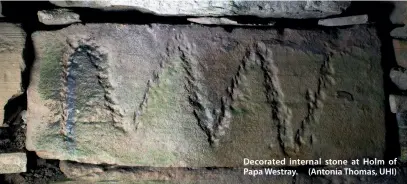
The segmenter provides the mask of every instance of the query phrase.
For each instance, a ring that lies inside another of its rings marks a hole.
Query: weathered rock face
[[[153,1],[149,0],[115,0],[93,1],[88,1],[50,1],[54,4],[63,7],[86,7],[110,10],[117,10],[134,9],[145,12],[161,15],[184,16],[205,16],[246,15],[263,17],[286,18],[294,18],[298,19],[309,18],[319,18],[339,14],[344,10],[350,6],[350,1],[342,1],[338,2],[330,1],[258,1],[234,0],[230,1],[197,0],[199,1],[181,0],[176,1],[170,0],[157,0]]]
[[[38,152],[39,157],[93,163],[103,163],[134,166],[185,166],[194,167],[215,166],[226,167],[243,165],[243,158],[275,159],[287,157],[309,159],[345,159],[361,157],[381,158],[385,147],[384,106],[385,97],[382,88],[382,75],[380,60],[379,41],[373,28],[358,26],[354,28],[335,30],[335,35],[324,31],[286,30],[281,34],[276,30],[234,29],[231,33],[219,28],[207,28],[199,26],[191,26],[98,24],[76,25],[57,31],[35,32],[33,37],[37,58],[33,68],[32,79],[28,92],[28,110],[27,149]]]
[[[23,68],[24,64],[22,55],[25,42],[25,33],[18,25],[6,23],[0,23],[0,90],[0,127],[3,123],[4,113],[4,108],[8,101],[15,96],[17,96],[22,93],[21,86],[21,72]]]
[[[13,173],[17,173],[26,172],[27,158],[25,153],[2,153],[4,154],[0,154],[0,174]]]

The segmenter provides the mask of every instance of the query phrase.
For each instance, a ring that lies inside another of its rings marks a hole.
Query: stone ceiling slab
[[[297,19],[316,18],[320,18],[340,14],[350,6],[350,1],[258,1],[236,0],[197,0],[193,1],[189,0],[179,0],[175,1],[171,0],[112,0],[92,1],[89,0],[85,1],[50,1],[55,5],[63,7],[84,7],[108,10],[137,10],[143,12],[166,16],[251,16],[279,18],[293,18]]]

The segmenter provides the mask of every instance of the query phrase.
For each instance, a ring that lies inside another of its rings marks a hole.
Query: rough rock
[[[396,113],[400,112],[407,111],[407,98],[406,96],[394,95],[389,95],[389,100],[390,108],[392,113]]]
[[[0,90],[0,127],[3,123],[4,113],[4,108],[8,101],[14,97],[19,95],[22,93],[21,86],[21,72],[24,66],[24,62],[22,56],[24,46],[25,42],[25,34],[23,30],[17,25],[8,23],[0,23]]]
[[[393,39],[393,45],[395,53],[396,61],[398,65],[406,69],[407,69],[407,42],[403,40],[399,40]]]
[[[158,15],[185,16],[233,16],[240,15],[266,17],[303,19],[308,18],[320,18],[339,14],[350,6],[350,1],[341,1],[339,2],[331,1],[255,1],[237,0],[227,1],[199,0],[196,1],[184,0],[175,1],[171,0],[157,0],[153,1],[149,0],[115,0],[93,1],[88,0],[86,1],[50,1],[54,4],[61,7],[87,7],[108,10],[127,10],[131,9],[149,13],[153,13]]]
[[[383,74],[380,63],[380,46],[374,27],[360,26],[338,30],[334,36],[322,30],[297,30],[285,29],[282,33],[274,29],[250,29],[236,28],[230,33],[221,28],[186,25],[159,25],[88,24],[70,26],[61,30],[35,32],[33,36],[36,58],[32,71],[32,80],[28,90],[27,133],[26,149],[36,152],[42,158],[56,159],[98,164],[102,163],[131,166],[180,167],[233,167],[242,165],[243,158],[315,158],[343,159],[365,157],[382,158],[385,147],[384,103],[386,99],[383,90],[377,86],[383,86]]]
[[[81,22],[79,14],[67,9],[54,9],[52,10],[46,10],[38,11],[37,15],[40,22],[47,25],[66,25],[74,23]]]
[[[25,153],[4,153],[0,154],[0,174],[15,173],[17,173],[26,172],[27,158]]]
[[[266,24],[246,24],[238,23],[238,22],[227,18],[207,17],[200,17],[198,18],[187,18],[188,21],[195,23],[206,25],[226,25],[245,26],[272,26],[276,23],[274,22],[270,22]]]
[[[390,78],[395,85],[400,89],[403,90],[407,90],[407,71],[406,71],[403,69],[395,69],[393,68],[390,72]]]
[[[364,24],[368,23],[368,15],[359,15],[355,16],[351,16],[334,18],[324,19],[318,21],[318,25],[325,26],[342,26],[351,25]]]

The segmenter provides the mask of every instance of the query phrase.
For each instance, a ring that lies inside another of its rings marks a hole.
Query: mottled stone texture
[[[4,154],[0,154],[0,174],[13,173],[17,173],[26,172],[27,158],[25,153],[2,153]]]
[[[58,6],[65,7],[86,7],[107,10],[136,10],[148,13],[167,16],[236,16],[240,15],[247,16],[270,17],[279,18],[294,18],[298,19],[315,18],[320,18],[339,14],[350,6],[350,1],[261,1],[239,0],[175,0],[118,0],[110,0],[92,1],[88,0],[80,1],[67,1],[63,0],[57,1],[51,0],[52,3]]]
[[[133,166],[182,166],[197,167],[213,166],[228,167],[241,166],[244,158],[256,158],[269,159],[286,157],[309,159],[345,159],[365,157],[382,158],[385,147],[384,97],[379,43],[375,29],[367,26],[356,26],[352,28],[327,31],[286,29],[281,32],[274,30],[238,29],[228,32],[220,28],[192,26],[99,24],[73,25],[58,31],[35,32],[33,38],[37,57],[33,68],[32,79],[28,92],[28,110],[27,149],[37,152],[40,157],[53,159],[70,160],[88,163],[102,163]]]
[[[403,40],[399,40],[393,39],[393,44],[396,60],[397,64],[402,67],[406,69],[407,69],[407,42]]]
[[[22,55],[25,42],[25,34],[23,30],[17,25],[8,23],[0,23],[0,109],[0,127],[3,123],[4,113],[4,108],[8,101],[12,98],[21,94],[21,72],[23,68],[24,64]]]

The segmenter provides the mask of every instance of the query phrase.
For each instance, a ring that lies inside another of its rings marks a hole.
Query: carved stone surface
[[[3,124],[4,112],[4,108],[8,101],[14,97],[22,93],[21,86],[21,72],[23,68],[24,64],[22,55],[25,42],[25,34],[23,30],[19,26],[19,25],[7,23],[0,23],[0,109],[0,128]]]
[[[365,157],[382,158],[385,146],[384,102],[386,98],[382,88],[376,87],[383,85],[379,42],[374,28],[363,26],[337,30],[332,35],[329,31],[285,30],[281,32],[276,30],[234,29],[231,33],[222,29],[197,26],[98,24],[72,25],[62,30],[37,32],[32,35],[37,56],[33,69],[31,83],[28,90],[27,135],[27,149],[37,152],[40,157],[98,164],[102,163],[133,166],[157,166],[198,167],[215,166],[226,167],[241,166],[244,158],[278,159],[286,157],[308,159],[345,159]]]

